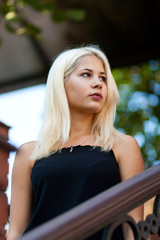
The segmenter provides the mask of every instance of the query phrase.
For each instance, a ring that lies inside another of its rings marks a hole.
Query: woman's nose
[[[92,88],[102,88],[102,81],[98,78],[100,77],[95,76],[97,77],[94,77],[92,84]]]

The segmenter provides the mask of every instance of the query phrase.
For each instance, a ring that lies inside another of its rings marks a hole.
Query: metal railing
[[[38,227],[28,233],[21,238],[21,240],[80,240],[84,239],[103,228],[107,226],[108,230],[107,235],[107,240],[112,240],[112,234],[118,225],[127,222],[132,229],[135,240],[148,239],[150,234],[160,234],[160,164],[158,164],[126,181],[120,183],[76,207]],[[130,211],[150,199],[155,196],[156,196],[153,213],[148,215],[145,220],[140,222],[137,225],[131,217],[126,215]]]

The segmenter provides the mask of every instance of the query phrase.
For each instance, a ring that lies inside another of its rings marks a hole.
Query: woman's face
[[[104,104],[107,97],[106,72],[105,72],[103,64],[101,60],[94,55],[90,55],[82,57],[79,63],[68,79],[65,84],[65,88],[69,104],[70,111],[77,111],[80,113],[98,113],[102,108]]]

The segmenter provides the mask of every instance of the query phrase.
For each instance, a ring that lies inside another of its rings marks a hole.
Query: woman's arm
[[[142,157],[140,149],[137,142],[133,137],[126,135],[124,135],[124,138],[120,140],[113,150],[115,150],[115,155],[117,159],[119,165],[121,177],[121,180],[124,181],[132,177],[137,174],[138,174],[144,170],[144,166]],[[143,220],[143,205],[142,205],[129,212],[128,214],[137,222],[141,220]],[[129,235],[131,234],[130,231],[125,231],[126,238],[124,239],[128,239],[130,240],[133,238]]]
[[[9,230],[7,238],[7,240],[16,240],[20,238],[28,224],[31,215],[32,205],[32,191],[31,178],[31,174],[33,163],[33,162],[30,158],[35,146],[35,142],[28,142],[30,143],[23,144],[18,150],[16,154],[14,165],[13,167],[11,189],[11,198],[10,219],[10,223]]]

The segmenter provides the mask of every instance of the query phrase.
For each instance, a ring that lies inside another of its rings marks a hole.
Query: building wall
[[[1,121],[0,124],[0,240],[4,240],[6,239],[6,235],[5,226],[7,224],[9,215],[9,209],[8,200],[5,192],[7,188],[8,184],[8,173],[9,167],[8,160],[10,151],[15,151],[16,149],[15,147],[8,143],[8,133],[9,127],[3,123]]]

